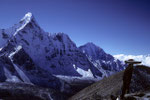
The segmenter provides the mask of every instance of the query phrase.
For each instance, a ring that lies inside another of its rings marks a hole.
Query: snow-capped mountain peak
[[[24,21],[22,20],[30,21],[31,20],[33,16],[31,12],[29,12],[26,14],[25,15],[21,20]]]
[[[20,20],[25,22],[27,23],[30,22],[33,17],[33,14],[30,12],[29,11],[26,15],[25,13],[25,16]]]
[[[26,14],[25,15],[20,21],[17,25],[16,23],[16,26],[13,27],[17,29],[16,30],[14,34],[12,35],[14,36],[21,30],[27,26],[29,26],[31,28],[35,27],[35,26],[39,28],[40,28],[35,19],[32,13],[30,12],[29,12]]]
[[[104,50],[97,46],[93,43],[88,43],[78,48],[74,42],[70,38],[68,35],[61,32],[55,34],[51,34],[42,30],[42,29],[37,23],[32,13],[29,12],[21,19],[19,23],[10,28],[0,30],[0,65],[4,65],[0,70],[0,75],[5,77],[2,81],[8,80],[12,81],[12,80],[30,83],[41,86],[51,87],[52,88],[59,89],[62,91],[68,91],[68,88],[73,89],[69,87],[75,87],[66,85],[74,83],[74,80],[77,81],[77,84],[83,85],[85,79],[90,83],[102,78],[105,76],[109,76],[112,74],[122,70],[123,66],[119,60],[115,60],[112,56],[104,52]],[[64,85],[64,79],[66,83]],[[2,72],[4,68],[4,73]],[[0,79],[1,82],[1,76]]]
[[[78,48],[74,42],[70,39],[68,35],[61,32],[54,34],[50,34],[42,30],[40,26],[37,23],[32,13],[29,12],[22,18],[20,22],[11,28],[11,31],[8,31],[12,34],[10,38],[8,38],[8,42],[4,40],[6,42],[2,44],[8,43],[18,47],[16,46],[20,45],[24,51],[32,60],[39,68],[48,71],[49,74],[56,75],[74,76],[79,77],[90,77],[94,78],[99,77],[108,76],[114,73],[123,69],[122,66],[119,61],[117,61],[110,55],[104,52],[104,50],[94,44],[94,43],[90,42]],[[7,30],[3,32],[8,33]]]
[[[14,36],[21,30],[31,22],[36,24],[37,26],[37,24],[34,18],[32,13],[29,12],[26,14],[25,15],[19,22],[20,23],[15,24],[11,27],[6,29],[0,29],[0,47],[3,46],[4,46],[4,45],[7,41],[8,40],[13,36]]]

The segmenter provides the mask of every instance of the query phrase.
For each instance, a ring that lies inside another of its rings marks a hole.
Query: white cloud
[[[145,65],[150,66],[150,55],[140,55],[134,56],[136,55],[130,55],[118,54],[119,55],[114,55],[114,57],[122,61],[128,60],[129,59],[133,59],[137,61],[142,61],[142,64]]]

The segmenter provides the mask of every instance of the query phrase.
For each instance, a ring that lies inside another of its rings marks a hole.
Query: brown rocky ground
[[[150,100],[150,68],[146,66],[142,65],[136,65],[138,66],[129,67],[124,71],[117,73],[109,77],[103,79],[82,90],[70,98],[68,99],[71,100],[116,100],[117,98],[119,99],[123,92],[124,93],[126,94],[123,96],[123,100]]]
[[[123,72],[122,70],[122,72],[120,72],[116,74],[109,77],[105,78],[102,80],[84,89],[76,94],[77,95],[72,96],[69,100],[102,100],[100,99],[105,100],[103,99],[109,100],[110,98],[110,100],[118,96],[118,94],[119,96],[121,92],[121,88],[123,83],[122,79],[124,70]]]

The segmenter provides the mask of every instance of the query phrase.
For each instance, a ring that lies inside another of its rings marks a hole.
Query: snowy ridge
[[[17,46],[19,47],[15,48],[15,52],[10,53],[9,58],[12,59],[13,55],[18,52],[18,51],[22,49],[22,46]]]
[[[15,24],[11,27],[6,29],[0,29],[0,47],[4,47],[8,40],[9,40],[14,36],[22,29],[32,20],[34,20],[34,16],[33,18],[32,13],[28,12],[30,13],[25,14],[25,16],[21,19],[19,23]]]
[[[31,22],[30,21],[32,17],[33,17],[31,12],[29,12],[26,14],[25,15],[21,20],[21,21],[25,21],[25,23]]]
[[[21,19],[21,23],[22,21],[21,25],[22,24],[20,28],[19,27],[13,35],[14,36],[21,30],[31,21],[32,17],[32,13],[28,12],[24,17],[24,18]]]

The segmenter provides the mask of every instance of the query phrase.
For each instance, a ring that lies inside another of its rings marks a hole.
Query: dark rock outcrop
[[[17,83],[7,82],[3,82],[5,83],[0,83],[0,99],[5,100],[53,100],[51,99],[58,100],[63,100],[66,98],[63,95],[55,90],[50,89],[46,88],[42,88],[34,85],[22,83]]]
[[[130,85],[129,89],[130,88],[129,92],[131,93],[136,92],[150,90],[150,83],[149,85],[150,81],[150,68],[145,66],[140,65],[142,66],[138,65],[140,66],[135,66],[133,72],[131,81]]]

